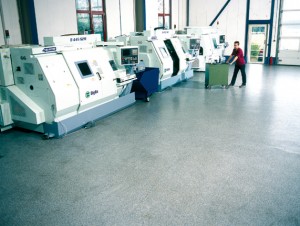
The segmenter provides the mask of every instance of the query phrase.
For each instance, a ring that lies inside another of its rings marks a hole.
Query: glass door
[[[249,63],[259,63],[263,64],[265,60],[266,53],[267,33],[267,25],[249,25],[249,42],[248,44],[250,51],[249,50],[250,57],[247,58],[250,59]]]

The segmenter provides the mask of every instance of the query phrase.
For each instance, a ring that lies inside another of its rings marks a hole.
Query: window
[[[105,12],[104,1],[102,0],[76,0],[77,23],[78,29],[78,33],[81,34],[100,34],[102,40],[106,40],[106,29]]]
[[[171,29],[171,0],[158,0],[158,26],[161,27],[165,27],[167,29]]]

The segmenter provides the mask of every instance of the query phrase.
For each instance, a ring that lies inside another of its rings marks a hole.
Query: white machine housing
[[[201,40],[200,36],[192,35],[180,34],[182,35],[177,35],[177,36],[181,43],[184,50],[188,56],[187,57],[195,58],[192,64],[192,69],[195,71],[205,71],[205,67],[206,63],[204,54],[203,53],[203,46],[202,48],[200,44]]]
[[[125,107],[134,102],[134,95],[124,98],[115,105],[110,103],[108,109],[98,108],[119,98],[118,89],[115,74],[109,62],[111,58],[108,51],[104,48],[93,48],[94,43],[90,45],[86,44],[74,47],[52,46],[45,47],[35,46],[24,46],[1,49],[0,54],[1,58],[0,63],[0,130],[10,128],[12,124],[31,130],[45,133],[45,125],[49,125],[57,132],[57,136],[68,133],[68,129],[75,129],[89,122],[88,120],[94,120],[98,118],[97,114],[105,115],[114,110]],[[53,38],[53,40],[61,40],[59,39]]]
[[[147,67],[155,67],[159,68],[160,72],[160,81],[163,80],[167,79],[171,77],[173,73],[173,61],[163,40],[159,40],[152,36],[150,31],[145,31],[141,33],[131,33],[130,41],[131,45],[135,46],[139,46],[139,59],[143,61]]]
[[[189,35],[198,35],[201,39],[200,44],[202,48],[203,46],[203,51],[206,61],[206,63],[219,62],[225,62],[224,51],[228,44],[225,41],[225,35],[217,29],[216,29],[212,27],[186,27],[185,30],[188,36]]]

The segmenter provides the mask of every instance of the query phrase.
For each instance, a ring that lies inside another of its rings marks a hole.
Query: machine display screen
[[[122,49],[122,56],[124,57],[132,55],[131,54],[131,49]]]
[[[159,48],[161,53],[164,58],[168,58],[169,55],[168,54],[166,48],[162,47]]]
[[[190,49],[198,49],[200,45],[200,39],[190,39]]]
[[[220,45],[221,44],[225,43],[225,35],[220,35],[219,40]]]
[[[79,71],[82,78],[93,76],[93,74],[89,66],[87,61],[80,61],[82,62],[77,62],[75,63]]]
[[[130,47],[131,48],[123,48],[121,49],[120,64],[123,65],[128,65],[137,64],[138,62],[138,48],[134,48]]]

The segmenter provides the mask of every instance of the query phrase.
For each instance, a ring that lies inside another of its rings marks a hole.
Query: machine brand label
[[[91,96],[98,94],[100,92],[97,90],[93,90],[95,91],[88,91],[85,93],[85,97],[88,98]]]
[[[42,51],[46,53],[48,52],[52,52],[56,51],[56,47],[47,47],[42,50]]]
[[[70,42],[75,42],[86,41],[87,39],[87,37],[77,37],[75,38],[70,38]]]

